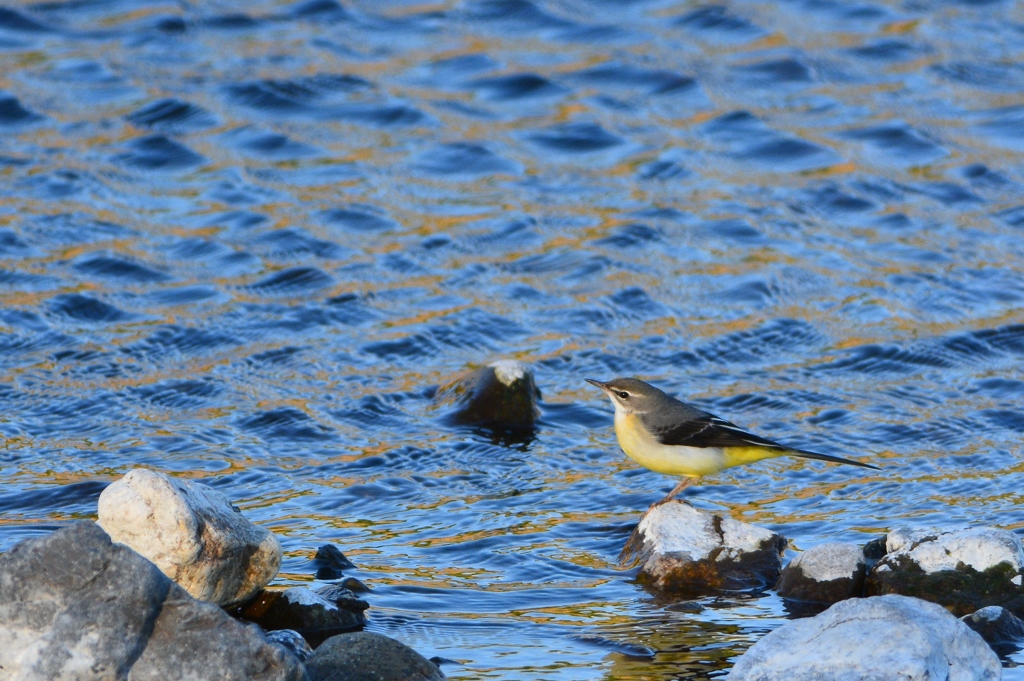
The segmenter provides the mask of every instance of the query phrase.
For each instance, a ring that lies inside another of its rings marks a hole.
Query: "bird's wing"
[[[655,427],[650,428],[660,444],[695,447],[745,447],[756,446],[782,450],[787,448],[772,441],[745,431],[729,422],[709,414],[702,415],[670,426]]]

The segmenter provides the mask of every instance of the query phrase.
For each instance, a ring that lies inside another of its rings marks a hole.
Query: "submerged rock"
[[[866,573],[867,564],[863,549],[857,545],[842,543],[828,543],[816,546],[798,555],[783,569],[776,588],[780,597],[802,602],[828,604],[862,595]]]
[[[998,652],[1004,649],[1008,651],[1016,649],[1024,639],[1024,622],[1004,608],[997,606],[988,606],[961,618],[966,625],[976,632]]]
[[[454,407],[449,417],[456,424],[476,424],[493,427],[516,429],[532,429],[539,412],[537,405],[540,393],[536,386],[532,370],[526,364],[513,360],[501,360],[469,373],[440,388],[435,401],[437,405]]]
[[[258,628],[235,621],[219,607],[192,598],[148,560],[122,544],[115,544],[97,524],[84,520],[44,537],[24,541],[0,558],[0,677],[27,681],[101,679],[153,679],[297,681],[307,678],[301,664],[292,654],[266,640]]]
[[[766,635],[741,656],[727,677],[728,681],[795,681],[893,679],[904,681],[997,681],[1002,674],[999,659],[980,636],[940,606],[918,599],[895,595],[841,601],[815,617],[790,621]]]
[[[284,590],[265,590],[237,612],[239,617],[254,622],[269,631],[285,629],[295,630],[315,645],[329,636],[344,632],[358,631],[367,624],[363,613],[369,605],[347,590],[338,588],[324,596],[306,587],[295,587]]]
[[[356,568],[354,564],[336,547],[330,544],[326,544],[318,548],[311,565],[316,569],[316,579],[329,580],[338,579],[342,576],[343,570]]]
[[[171,478],[164,474],[144,469],[135,469],[105,489],[99,497],[99,523],[115,542],[123,543],[153,562],[168,576],[196,598],[223,605],[242,602],[253,596],[276,576],[282,557],[281,545],[272,533],[246,520],[222,493],[199,483]]]
[[[437,665],[398,641],[379,634],[362,632],[335,636],[322,643],[305,662],[311,681],[442,681],[446,678]]]
[[[887,553],[870,571],[866,584],[867,595],[898,594],[913,596],[941,604],[958,616],[968,615],[988,605],[1001,605],[1018,614],[1024,611],[1024,592],[1021,588],[1021,571],[1024,566],[1024,555],[1019,538],[1012,533],[992,528],[973,528],[939,533],[899,529],[889,533],[887,540]]]
[[[782,567],[782,555],[787,543],[784,537],[767,529],[698,510],[678,499],[652,507],[646,512],[624,548],[620,560],[625,563],[641,563],[637,579],[655,590],[690,595],[696,595],[723,590],[748,590],[770,587],[776,583]]]

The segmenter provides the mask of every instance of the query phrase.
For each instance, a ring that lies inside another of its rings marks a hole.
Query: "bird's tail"
[[[791,449],[787,451],[792,455],[804,458],[825,461],[835,463],[857,466],[877,470],[881,470],[877,466],[848,459],[802,450]]]

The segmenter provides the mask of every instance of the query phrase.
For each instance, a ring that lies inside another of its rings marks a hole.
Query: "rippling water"
[[[0,6],[0,550],[94,512],[101,488],[134,466],[147,466],[213,484],[282,538],[287,553],[280,584],[314,582],[309,558],[317,545],[333,541],[354,560],[371,586],[371,628],[456,662],[444,668],[453,679],[664,679],[714,676],[788,613],[775,595],[666,604],[645,594],[615,560],[638,514],[675,482],[625,461],[614,442],[609,404],[581,379],[638,374],[727,418],[795,445],[882,464],[882,473],[781,459],[723,473],[686,492],[694,504],[779,530],[800,550],[827,540],[863,542],[896,525],[980,523],[1024,531],[1020,446],[1024,425],[1024,204],[1024,8],[1012,2],[790,0],[720,4],[669,1],[539,0],[188,3],[73,0]],[[470,367],[505,356],[533,363],[545,402],[536,438],[519,444],[448,426],[430,406],[433,387]]]

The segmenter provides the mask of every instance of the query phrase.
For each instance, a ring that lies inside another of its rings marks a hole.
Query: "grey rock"
[[[362,632],[335,636],[328,639],[305,661],[311,681],[442,681],[446,678],[437,665],[398,641],[379,634]]]
[[[693,596],[725,590],[748,590],[768,587],[776,583],[782,567],[782,555],[787,543],[784,537],[767,529],[698,510],[678,499],[652,507],[646,512],[624,548],[620,560],[627,564],[639,563],[641,567],[636,579],[654,590]]]
[[[1001,676],[1000,660],[980,636],[940,606],[917,599],[895,595],[845,600],[814,617],[790,621],[764,637],[741,656],[727,677],[728,681],[821,681],[889,681],[895,679],[903,681],[997,681]]]
[[[874,566],[868,574],[865,591],[869,595],[900,594],[920,598],[941,604],[957,616],[967,615],[989,605],[1002,605],[1018,615],[1024,612],[1024,591],[1021,587],[1024,552],[1019,538],[1010,532],[993,528],[980,527],[944,532],[898,529],[888,533],[887,552]]]
[[[297,631],[286,629],[266,632],[265,637],[269,641],[283,647],[301,661],[305,661],[314,651],[303,636]]]
[[[459,424],[477,424],[494,427],[514,429],[532,429],[539,412],[537,405],[540,393],[536,386],[532,370],[526,364],[513,360],[500,360],[487,366],[469,373],[440,388],[435,399],[435,406],[451,406],[452,410],[449,416],[450,420]]]
[[[965,624],[984,638],[990,645],[997,646],[1004,644],[1017,644],[1024,641],[1024,621],[1014,615],[1004,608],[999,606],[988,606],[961,618]]]
[[[339,587],[326,598],[306,587],[296,587],[283,590],[265,590],[236,613],[242,618],[254,622],[266,630],[290,629],[297,631],[315,645],[330,635],[359,630],[365,626],[366,620],[363,613],[369,605],[350,592]]]
[[[125,546],[112,543],[109,536],[95,523],[83,520],[44,537],[24,541],[0,558],[0,678],[15,678],[21,681],[84,681],[90,679],[126,679],[130,681],[181,679],[186,681],[250,679],[299,681],[307,677],[298,660],[278,646],[268,643],[258,629],[235,621],[219,607],[194,599],[149,561]]]
[[[106,488],[100,496],[98,506],[99,524],[115,542],[125,544],[154,563],[168,576],[196,598],[226,606],[245,601],[253,596],[276,576],[282,556],[281,545],[272,533],[246,520],[222,493],[199,483],[172,478],[162,473],[145,469],[135,469]]]
[[[783,569],[776,587],[779,595],[784,598],[803,602],[829,604],[862,595],[866,573],[866,561],[863,549],[857,545],[842,543],[826,543],[814,547],[798,555]]]

